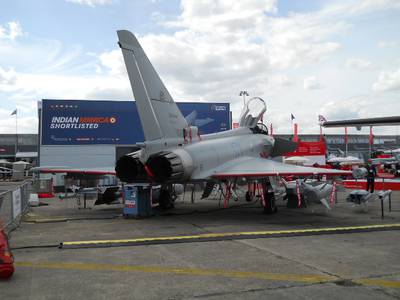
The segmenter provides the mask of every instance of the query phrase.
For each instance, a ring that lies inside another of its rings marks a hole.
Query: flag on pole
[[[325,117],[321,115],[318,115],[318,119],[320,127],[320,141],[324,140],[323,139],[322,124],[327,121]]]
[[[319,114],[318,119],[320,124],[323,124],[321,123],[327,122],[327,120],[324,116],[320,115]]]
[[[14,115],[18,114],[17,113],[17,109],[15,109],[11,114],[11,116]]]
[[[293,121],[295,118],[293,114],[291,114],[291,120]]]

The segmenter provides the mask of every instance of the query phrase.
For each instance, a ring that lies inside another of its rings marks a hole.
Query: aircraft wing
[[[341,120],[335,121],[327,121],[321,122],[321,126],[329,128],[332,127],[353,127],[360,128],[364,126],[383,126],[396,125],[400,125],[400,116],[391,116],[389,117],[366,118],[360,119]]]
[[[44,166],[42,167],[35,167],[30,169],[30,171],[34,172],[43,173],[53,173],[51,174],[58,173],[80,174],[82,175],[116,175],[116,173],[114,167],[92,168],[72,168],[65,166]]]
[[[270,176],[282,176],[295,175],[299,176],[318,175],[318,174],[335,176],[344,175],[351,175],[352,171],[335,170],[331,169],[308,167],[298,166],[285,164],[269,159],[254,157],[243,157],[230,162],[228,166],[220,168],[222,169],[215,172],[211,177],[222,179],[232,177],[247,177],[260,178]]]

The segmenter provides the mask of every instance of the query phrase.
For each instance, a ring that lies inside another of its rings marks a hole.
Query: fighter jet
[[[276,212],[274,198],[270,196],[270,177],[287,175],[306,176],[314,174],[323,174],[335,176],[351,173],[346,171],[288,165],[270,159],[296,149],[296,143],[270,136],[266,127],[261,121],[266,109],[265,101],[259,97],[255,97],[249,100],[243,109],[240,119],[239,128],[200,136],[197,127],[189,125],[181,113],[135,36],[127,30],[121,30],[117,32],[119,41],[145,137],[145,142],[138,144],[140,150],[123,156],[117,161],[115,169],[117,175],[122,182],[136,183],[145,182],[153,184],[161,184],[165,191],[170,191],[169,186],[175,183],[198,182],[219,182],[225,185],[225,200],[229,200],[232,193],[232,187],[237,179],[245,179],[248,183],[257,182],[261,183],[262,189],[261,194],[265,212],[270,213]],[[160,193],[167,196],[159,201],[168,201],[168,193]]]

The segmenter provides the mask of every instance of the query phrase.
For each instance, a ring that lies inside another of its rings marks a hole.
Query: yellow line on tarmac
[[[156,273],[166,273],[180,275],[205,276],[218,276],[234,278],[245,278],[265,280],[299,282],[312,283],[329,282],[337,280],[338,278],[334,276],[313,274],[281,274],[277,273],[255,272],[229,270],[175,267],[151,266],[125,265],[97,264],[75,263],[60,263],[44,262],[40,263],[26,262],[17,262],[14,264],[18,267],[28,267],[42,269],[82,270],[93,271],[108,271],[131,272]]]
[[[253,279],[272,281],[277,281],[300,282],[312,284],[319,283],[334,282],[340,278],[335,276],[312,274],[286,274],[278,273],[256,272],[215,269],[192,268],[178,267],[149,266],[131,265],[92,264],[82,263],[71,263],[35,262],[22,261],[14,263],[18,267],[24,267],[40,269],[80,270],[85,271],[107,271],[126,272],[149,273],[169,274],[195,276],[217,276],[230,278]],[[362,285],[377,286],[388,288],[400,288],[400,281],[377,279],[367,278],[365,279],[356,279],[351,281]]]
[[[180,236],[151,237],[131,239],[103,240],[79,241],[64,242],[61,244],[67,246],[78,245],[101,244],[128,243],[138,243],[143,242],[164,241],[183,240],[196,239],[218,238],[231,237],[236,237],[264,235],[266,236],[271,235],[300,234],[313,233],[319,233],[335,231],[369,230],[391,228],[396,228],[400,229],[400,222],[395,224],[373,225],[360,226],[340,227],[317,228],[313,229],[282,230],[272,231],[262,231],[244,232],[222,233],[211,233],[194,235]]]
[[[379,279],[371,279],[367,278],[369,279],[362,279],[352,280],[356,283],[362,284],[363,285],[367,285],[378,286],[388,288],[400,288],[400,281],[385,280]]]
[[[26,222],[41,223],[46,223],[61,222],[65,222],[69,219],[60,217],[61,218],[44,218],[29,220],[29,219],[24,221]]]

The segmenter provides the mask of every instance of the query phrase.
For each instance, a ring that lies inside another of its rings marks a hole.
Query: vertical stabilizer
[[[155,140],[165,138],[182,138],[183,129],[187,127],[187,122],[176,105],[136,38],[131,32],[124,30],[118,31],[119,44],[121,48],[133,92],[146,141]]]

